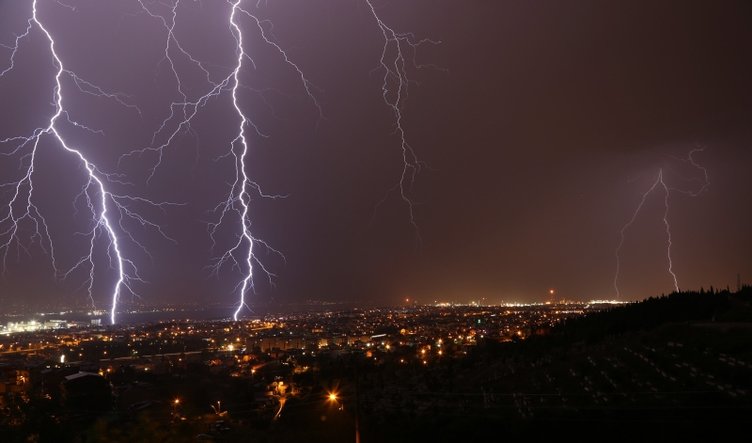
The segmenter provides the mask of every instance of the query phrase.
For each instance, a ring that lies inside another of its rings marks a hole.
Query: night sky
[[[259,252],[267,267],[277,274],[273,288],[260,276],[249,302],[271,305],[314,300],[396,303],[408,297],[422,301],[542,301],[554,287],[560,297],[583,300],[614,297],[615,252],[620,232],[662,167],[668,186],[697,191],[703,174],[680,159],[699,146],[694,159],[708,169],[710,186],[695,198],[675,191],[670,199],[673,268],[682,289],[735,286],[737,273],[752,282],[752,181],[752,6],[749,2],[615,1],[374,0],[381,19],[396,30],[443,42],[420,48],[415,62],[440,68],[407,69],[412,81],[402,121],[410,143],[426,165],[411,192],[423,242],[418,245],[405,205],[394,192],[376,206],[401,178],[402,159],[393,116],[381,97],[381,74],[377,69],[383,38],[365,3],[359,0],[282,0],[265,2],[245,1],[245,7],[273,23],[273,37],[313,83],[325,117],[321,120],[295,72],[247,26],[247,47],[257,66],[241,72],[241,105],[266,137],[251,136],[248,173],[269,193],[288,195],[285,199],[252,200],[253,233],[284,253],[287,261]],[[66,136],[104,171],[122,173],[133,185],[113,187],[149,199],[184,203],[161,211],[146,211],[177,244],[136,226],[131,232],[152,254],[151,260],[130,243],[123,247],[138,262],[146,284],[136,285],[143,303],[234,303],[240,274],[227,268],[214,277],[206,266],[232,239],[232,225],[221,232],[214,253],[206,229],[235,172],[230,161],[216,158],[226,152],[238,122],[228,93],[211,100],[194,121],[192,133],[180,133],[151,181],[146,181],[154,156],[119,158],[123,154],[146,145],[178,96],[168,65],[163,61],[165,34],[160,22],[140,12],[138,1],[67,0],[66,5],[40,0],[39,15],[53,35],[65,66],[104,89],[126,93],[143,115],[109,100],[78,92],[71,82],[63,83],[71,118],[105,133],[95,135],[67,126]],[[87,239],[73,234],[86,229],[86,218],[72,204],[86,177],[80,165],[48,137],[42,140],[35,170],[35,199],[49,225],[60,267],[70,267],[87,250]],[[27,134],[50,119],[54,71],[47,44],[35,29],[16,57],[16,69],[0,78],[0,138]],[[667,266],[662,193],[652,194],[623,240],[620,288],[625,301],[673,291]],[[4,279],[0,283],[0,310],[21,305],[86,304],[86,270],[56,281],[48,256],[30,241],[28,225],[20,235],[29,253],[11,246]],[[219,77],[227,75],[235,60],[235,44],[227,24],[229,5],[222,1],[182,2],[175,32],[182,45]],[[9,45],[25,28],[31,2],[0,0],[0,44]],[[93,292],[98,306],[106,309],[113,276],[102,253]],[[200,95],[206,86],[199,72],[178,64],[184,72],[188,96]],[[0,183],[18,179],[18,157],[0,157]],[[0,219],[6,215],[9,188],[0,189]],[[10,50],[0,46],[0,71],[9,66]],[[165,16],[170,10],[147,2]]]

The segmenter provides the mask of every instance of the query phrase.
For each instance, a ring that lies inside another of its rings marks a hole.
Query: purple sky
[[[382,99],[378,61],[384,40],[365,3],[359,0],[289,0],[245,3],[245,7],[273,23],[273,36],[314,85],[325,117],[322,121],[294,71],[247,26],[247,48],[257,65],[241,72],[240,105],[268,137],[251,137],[248,173],[269,193],[289,195],[286,199],[252,201],[253,233],[284,253],[287,261],[261,255],[277,275],[275,289],[259,278],[251,303],[284,303],[310,299],[395,302],[409,297],[421,300],[539,301],[554,287],[560,296],[577,299],[612,298],[617,235],[663,167],[668,185],[695,191],[703,174],[678,160],[698,145],[706,148],[694,158],[708,170],[711,185],[697,198],[674,192],[670,199],[673,268],[682,288],[735,285],[737,272],[752,281],[752,182],[748,179],[752,158],[752,6],[749,2],[517,1],[373,0],[382,19],[396,30],[442,41],[417,52],[417,61],[447,69],[408,69],[414,83],[403,111],[407,137],[420,158],[429,165],[419,176],[412,192],[423,242],[418,249],[405,206],[395,193],[376,209],[376,205],[399,180],[403,162],[391,112]],[[108,100],[78,92],[72,83],[63,84],[71,117],[105,133],[101,136],[69,128],[65,134],[104,171],[124,173],[134,185],[114,189],[186,205],[148,213],[178,244],[136,227],[132,233],[153,253],[151,261],[130,243],[124,250],[138,261],[147,284],[137,286],[144,303],[190,302],[234,304],[239,273],[227,269],[212,277],[206,268],[214,255],[205,229],[235,173],[231,162],[215,159],[226,151],[237,122],[228,92],[210,101],[193,123],[194,133],[182,133],[167,149],[165,159],[151,182],[146,182],[152,157],[117,159],[134,148],[146,146],[178,96],[168,64],[162,62],[165,34],[160,22],[142,13],[137,1],[67,0],[72,9],[53,1],[39,0],[39,16],[54,36],[65,66],[106,90],[127,93],[143,115]],[[86,177],[81,167],[50,138],[43,138],[35,174],[35,199],[48,223],[61,265],[70,266],[86,251],[87,241],[72,234],[86,229],[86,220],[71,204]],[[54,69],[47,44],[34,29],[16,56],[16,69],[0,79],[0,139],[28,133],[50,118]],[[673,290],[667,267],[662,193],[652,195],[624,237],[620,284],[624,299],[637,299]],[[0,309],[46,303],[85,304],[87,270],[57,282],[46,255],[29,241],[28,227],[21,233],[30,254],[11,247],[4,279],[0,283]],[[182,44],[219,79],[231,70],[236,57],[225,1],[182,1],[175,33]],[[0,44],[9,45],[25,29],[31,2],[0,1]],[[94,295],[98,305],[106,309],[113,276],[100,252]],[[189,97],[206,88],[198,71],[178,63]],[[0,158],[0,183],[17,179],[18,156]],[[220,232],[218,250],[232,242],[232,224]],[[0,219],[7,212],[8,189],[0,189]],[[0,47],[0,71],[9,65],[10,50]],[[147,2],[156,13],[169,10]]]

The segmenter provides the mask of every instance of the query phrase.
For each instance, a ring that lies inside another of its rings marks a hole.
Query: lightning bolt
[[[385,23],[377,12],[372,0],[364,0],[383,37],[383,45],[377,69],[383,72],[381,88],[383,101],[393,114],[393,121],[401,152],[402,160],[402,168],[398,182],[387,193],[384,198],[377,204],[377,208],[386,201],[392,192],[398,191],[399,197],[407,209],[408,220],[414,232],[418,244],[422,243],[420,230],[415,215],[415,203],[411,195],[417,176],[426,164],[420,160],[408,140],[407,134],[403,123],[404,119],[403,108],[408,97],[410,81],[407,69],[410,64],[412,68],[419,69],[426,67],[438,68],[433,65],[420,65],[416,63],[415,55],[419,47],[426,44],[438,45],[442,42],[429,39],[417,39],[413,33],[399,33]]]
[[[217,259],[215,267],[218,271],[223,264],[231,261],[235,267],[241,266],[237,254],[242,257],[244,277],[239,284],[239,301],[232,318],[237,321],[243,308],[247,307],[246,298],[247,293],[253,290],[254,267],[258,267],[267,277],[270,283],[275,276],[254,253],[254,246],[259,245],[283,258],[282,253],[263,241],[253,236],[251,232],[250,207],[251,191],[265,198],[285,198],[281,195],[272,195],[264,193],[259,185],[248,176],[246,167],[248,160],[249,149],[246,128],[251,125],[257,134],[262,135],[258,128],[246,114],[238,101],[238,95],[241,85],[239,76],[247,59],[255,68],[255,63],[244,48],[244,34],[238,19],[239,14],[249,18],[256,28],[260,37],[264,43],[274,48],[282,58],[284,63],[293,69],[298,75],[308,97],[318,110],[319,119],[323,119],[323,111],[312,90],[313,86],[301,69],[278,44],[272,40],[258,17],[241,6],[241,0],[226,0],[232,6],[229,23],[237,45],[237,62],[232,73],[232,103],[239,122],[237,135],[230,144],[230,153],[235,162],[235,180],[224,203],[219,206],[221,214],[218,222],[210,226],[212,238],[228,211],[234,211],[238,214],[241,227],[241,233],[236,243]]]
[[[237,44],[238,52],[237,64],[233,72],[232,102],[240,122],[238,129],[238,136],[230,143],[233,147],[239,143],[241,152],[237,154],[234,149],[230,149],[236,161],[236,179],[232,187],[231,196],[237,191],[236,198],[241,207],[240,221],[242,226],[242,234],[235,246],[227,252],[230,256],[241,247],[243,243],[247,243],[245,255],[246,274],[242,281],[240,291],[240,300],[233,316],[236,321],[242,309],[246,304],[245,300],[246,292],[252,285],[254,256],[253,251],[254,239],[250,232],[249,205],[250,195],[248,191],[249,179],[246,169],[246,163],[248,151],[248,143],[246,138],[245,129],[249,121],[238,103],[238,87],[240,83],[239,74],[243,66],[243,60],[247,57],[243,43],[243,33],[236,20],[240,7],[240,0],[236,0],[232,5],[232,12],[229,19]]]
[[[140,215],[132,206],[144,205],[161,209],[175,203],[163,202],[154,202],[145,198],[126,194],[115,193],[109,189],[113,183],[126,184],[121,175],[104,172],[88,159],[83,151],[67,142],[62,133],[66,124],[95,134],[102,133],[72,119],[64,103],[63,84],[66,78],[82,93],[109,99],[140,112],[136,106],[127,102],[124,94],[107,92],[65,67],[61,57],[57,52],[55,39],[38,15],[38,0],[33,0],[32,12],[24,32],[16,37],[13,45],[7,46],[12,50],[9,66],[0,72],[0,79],[15,68],[15,60],[23,41],[36,30],[40,32],[47,44],[55,71],[53,93],[54,112],[45,125],[34,130],[31,135],[10,137],[0,140],[0,145],[10,145],[11,149],[1,154],[10,157],[20,155],[21,178],[0,185],[0,189],[11,188],[12,196],[5,207],[5,214],[0,220],[0,246],[4,269],[7,262],[8,253],[13,245],[31,254],[20,238],[21,225],[25,222],[31,223],[33,231],[31,242],[38,242],[42,250],[50,255],[52,266],[56,276],[68,277],[76,270],[89,266],[88,295],[94,305],[95,253],[99,239],[104,237],[104,248],[117,277],[111,289],[110,321],[115,324],[118,302],[125,291],[137,297],[133,284],[144,282],[134,261],[124,254],[122,235],[147,254],[148,250],[131,234],[124,224],[128,221],[144,227],[153,229],[166,238],[171,240],[159,225]],[[74,200],[74,208],[81,199],[91,215],[91,227],[81,235],[89,237],[89,246],[86,253],[70,268],[63,271],[58,266],[48,224],[33,199],[34,189],[35,166],[40,149],[40,142],[44,136],[49,136],[63,150],[78,160],[86,172],[85,183]],[[63,7],[72,8],[67,5],[59,3]]]
[[[702,173],[702,179],[694,179],[700,186],[697,190],[685,189],[669,186],[666,182],[663,168],[659,169],[656,178],[648,189],[642,195],[639,203],[626,224],[620,229],[617,247],[615,251],[616,264],[613,285],[617,299],[621,297],[619,282],[621,267],[621,253],[625,240],[625,233],[637,220],[646,202],[651,195],[659,190],[663,193],[663,202],[664,208],[662,219],[666,234],[666,257],[668,265],[667,270],[672,279],[674,289],[677,293],[680,289],[678,278],[674,270],[674,265],[672,255],[672,248],[673,244],[671,226],[669,219],[670,205],[670,197],[672,192],[677,192],[692,197],[697,197],[706,191],[710,185],[708,169],[696,162],[694,155],[705,150],[700,147],[691,150],[686,158],[678,158],[677,160],[688,163]]]
[[[225,265],[240,272],[242,277],[234,289],[240,296],[232,318],[237,320],[243,308],[248,306],[246,300],[248,294],[254,288],[254,269],[258,268],[272,285],[275,275],[255,254],[256,245],[284,259],[282,253],[251,233],[251,201],[253,196],[276,199],[286,196],[265,193],[259,184],[248,175],[249,151],[249,127],[258,137],[267,137],[248,115],[240,104],[240,88],[249,89],[261,95],[264,91],[253,90],[242,84],[240,77],[247,65],[256,68],[256,63],[246,49],[242,18],[246,18],[255,29],[255,33],[262,42],[275,50],[282,62],[296,73],[305,93],[316,109],[320,121],[324,119],[323,110],[315,94],[316,88],[300,67],[274,39],[270,30],[271,23],[243,7],[241,0],[226,0],[229,10],[227,24],[235,43],[236,58],[230,71],[218,81],[213,81],[209,67],[193,56],[180,42],[175,33],[178,11],[181,1],[177,0],[169,6],[169,17],[157,14],[142,0],[138,0],[141,11],[161,24],[165,34],[164,55],[162,62],[166,63],[175,82],[178,100],[170,104],[170,111],[153,134],[151,145],[133,150],[120,159],[151,154],[154,159],[149,170],[148,181],[152,178],[162,164],[166,149],[171,146],[179,135],[186,132],[196,135],[191,124],[208,102],[225,94],[230,95],[233,112],[238,120],[237,132],[233,134],[227,153],[218,159],[232,159],[234,178],[224,199],[215,206],[216,221],[207,224],[213,250],[217,247],[217,236],[220,229],[234,220],[239,224],[239,230],[232,245],[217,257],[210,268],[216,276]],[[180,57],[202,72],[206,81],[207,89],[203,94],[190,99],[183,85],[181,74],[176,67],[176,57]]]

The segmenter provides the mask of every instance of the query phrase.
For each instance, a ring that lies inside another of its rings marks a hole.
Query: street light
[[[172,418],[174,419],[179,417],[178,411],[178,407],[180,404],[180,400],[179,398],[175,398],[171,403],[172,409]]]
[[[355,399],[355,442],[360,443],[359,422],[359,417],[357,395],[357,388],[356,386]],[[340,403],[340,397],[336,391],[330,391],[327,396],[327,400],[335,405],[338,405],[338,410],[343,412],[344,408],[344,403]]]
[[[344,409],[344,403],[340,402],[340,398],[337,392],[335,391],[330,391],[327,396],[327,398],[328,402],[335,406],[337,406],[338,411],[343,411]]]

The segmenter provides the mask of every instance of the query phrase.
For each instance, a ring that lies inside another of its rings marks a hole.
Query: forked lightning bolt
[[[397,190],[400,198],[406,206],[410,223],[419,244],[421,240],[421,234],[415,215],[415,204],[411,196],[416,177],[425,165],[420,161],[413,148],[408,141],[404,123],[403,108],[408,95],[410,80],[408,76],[408,63],[413,68],[418,69],[428,65],[418,65],[415,60],[415,54],[419,46],[426,44],[440,44],[440,42],[428,39],[416,39],[412,33],[399,33],[385,23],[378,14],[372,0],[364,0],[383,37],[383,46],[379,61],[378,69],[383,72],[382,86],[382,96],[385,103],[393,113],[395,132],[398,137],[403,162],[400,176],[398,182],[387,194]]]
[[[256,135],[266,137],[243,109],[239,101],[242,85],[240,77],[246,66],[257,67],[252,57],[246,50],[245,39],[241,19],[248,19],[262,42],[275,50],[284,64],[296,73],[307,96],[318,111],[319,119],[323,119],[323,111],[314,93],[315,87],[302,70],[273,39],[266,26],[269,22],[259,19],[254,13],[242,7],[240,0],[226,0],[229,10],[227,22],[229,30],[234,40],[236,57],[231,70],[221,80],[214,82],[208,68],[186,50],[176,36],[175,29],[181,0],[176,0],[170,7],[169,19],[152,11],[143,1],[138,0],[141,10],[151,17],[159,21],[165,32],[164,61],[169,65],[179,99],[171,104],[169,113],[154,133],[150,145],[133,151],[124,157],[139,156],[149,153],[154,154],[154,161],[151,166],[149,178],[153,177],[162,162],[167,148],[172,145],[180,134],[193,131],[191,124],[210,100],[229,92],[233,111],[238,120],[237,132],[232,135],[228,152],[221,157],[233,161],[234,178],[226,196],[214,209],[217,219],[209,225],[209,235],[216,248],[218,230],[234,218],[240,226],[236,239],[229,248],[219,255],[212,266],[213,272],[218,273],[226,265],[241,272],[242,278],[234,288],[240,295],[232,317],[237,320],[243,308],[247,306],[246,297],[253,287],[254,269],[258,268],[272,282],[274,275],[255,254],[255,247],[259,246],[284,258],[281,253],[263,241],[253,236],[251,230],[251,201],[253,194],[265,198],[280,198],[284,196],[266,194],[248,174],[249,150],[248,129],[252,128]],[[175,56],[179,56],[204,73],[207,88],[203,94],[190,99],[183,87],[181,75],[176,68]]]
[[[312,91],[312,85],[303,72],[289,57],[285,51],[269,37],[261,21],[254,14],[241,7],[241,0],[227,1],[232,7],[229,19],[230,26],[237,45],[237,59],[232,75],[231,87],[232,93],[232,103],[239,122],[237,136],[230,142],[230,154],[235,162],[235,179],[226,200],[217,207],[221,214],[218,222],[210,226],[212,237],[228,212],[233,211],[238,214],[241,227],[241,233],[234,245],[216,260],[215,268],[219,269],[224,263],[232,262],[234,266],[244,268],[244,276],[239,285],[239,302],[232,316],[236,321],[246,304],[246,296],[253,288],[254,267],[258,267],[267,277],[271,283],[274,275],[257,257],[254,252],[254,246],[259,245],[283,258],[284,256],[265,242],[253,236],[251,232],[250,205],[252,191],[264,198],[280,198],[284,196],[264,194],[259,185],[248,176],[247,167],[249,148],[246,130],[251,125],[259,135],[259,129],[245,113],[238,101],[239,90],[241,86],[239,77],[246,61],[255,66],[253,59],[246,51],[244,44],[244,34],[239,19],[241,15],[249,18],[256,27],[263,42],[273,47],[279,54],[285,63],[293,69],[298,75],[307,95],[317,108],[320,119],[323,115],[322,109]],[[238,261],[238,254],[243,264]]]
[[[249,180],[246,169],[246,164],[248,152],[248,144],[245,131],[249,121],[238,103],[239,74],[243,66],[243,62],[247,57],[243,43],[243,33],[237,21],[237,17],[240,10],[240,0],[235,0],[232,4],[232,11],[229,19],[237,44],[237,63],[233,72],[232,102],[239,119],[238,135],[231,143],[231,151],[235,160],[237,174],[230,193],[230,200],[237,200],[241,207],[240,216],[240,221],[242,228],[242,233],[237,243],[226,253],[224,257],[233,257],[234,252],[239,250],[245,242],[245,276],[241,282],[239,303],[232,317],[236,320],[246,303],[245,299],[247,291],[251,288],[253,283],[254,239],[250,231],[249,207],[250,201],[250,195],[248,190]],[[239,145],[239,153],[235,150],[235,145]]]
[[[67,277],[76,270],[85,267],[89,268],[88,287],[89,296],[94,304],[95,254],[100,237],[105,237],[104,247],[117,276],[111,290],[110,320],[115,323],[119,301],[125,290],[135,296],[134,283],[143,281],[133,260],[126,255],[123,249],[122,235],[148,255],[146,248],[133,237],[124,224],[127,220],[143,227],[151,228],[168,238],[160,226],[139,215],[134,209],[134,204],[161,208],[172,203],[153,202],[143,197],[115,193],[109,189],[114,184],[123,184],[122,178],[116,174],[105,173],[89,160],[83,151],[67,142],[62,133],[66,125],[71,129],[80,129],[95,133],[101,133],[73,120],[64,102],[64,81],[69,81],[82,93],[93,95],[113,100],[129,108],[139,109],[125,101],[124,94],[107,92],[66,68],[56,48],[56,42],[52,34],[38,16],[38,0],[33,0],[32,12],[24,32],[16,37],[13,45],[8,45],[12,51],[8,67],[0,71],[0,79],[15,68],[16,57],[24,40],[37,30],[47,43],[55,71],[53,93],[54,112],[45,125],[34,130],[31,135],[11,137],[0,140],[0,146],[11,146],[3,155],[8,157],[19,156],[21,178],[0,185],[0,189],[11,188],[12,196],[5,207],[5,213],[0,220],[0,247],[4,266],[12,246],[29,251],[22,241],[20,234],[24,221],[30,223],[34,231],[30,241],[38,241],[43,251],[49,253],[53,267],[57,276]],[[33,200],[35,168],[43,136],[49,136],[58,146],[78,159],[86,172],[85,183],[78,195],[73,198],[75,204],[82,199],[91,215],[91,225],[84,234],[90,239],[87,251],[69,270],[61,271],[58,266],[48,224]]]
[[[674,270],[672,251],[673,245],[671,227],[669,220],[669,213],[670,209],[669,200],[672,192],[678,192],[692,197],[696,197],[705,192],[710,184],[708,172],[705,167],[696,162],[694,155],[698,152],[702,152],[705,148],[695,148],[689,152],[687,158],[678,160],[686,162],[701,172],[704,177],[700,180],[696,180],[700,186],[698,190],[688,190],[670,186],[666,183],[664,169],[659,169],[655,180],[646,192],[642,194],[640,201],[628,222],[621,228],[617,247],[615,252],[616,268],[613,283],[615,293],[617,298],[621,297],[619,282],[621,267],[621,258],[620,253],[624,244],[626,231],[634,224],[650,196],[659,189],[663,196],[664,209],[662,219],[666,234],[666,257],[668,264],[667,270],[672,279],[674,290],[678,292],[680,288],[678,278]]]

